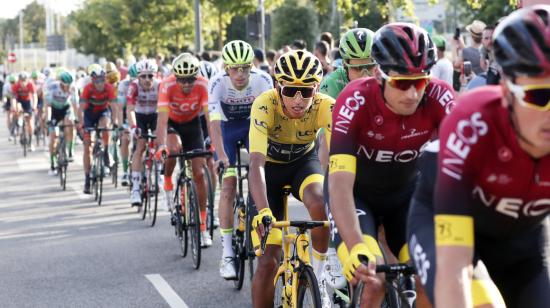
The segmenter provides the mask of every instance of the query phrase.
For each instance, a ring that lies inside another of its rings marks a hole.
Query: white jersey
[[[79,100],[76,87],[75,86],[71,86],[68,93],[62,90],[60,81],[53,81],[47,84],[44,95],[46,99],[46,103],[53,108],[58,109],[63,109],[71,104],[78,104]]]
[[[273,84],[271,76],[264,72],[256,68],[252,68],[250,74],[248,85],[242,90],[235,89],[227,72],[223,71],[214,76],[209,82],[209,112],[211,120],[219,120],[226,121],[246,119],[250,118],[250,112],[252,104],[257,97],[264,92],[273,88]]]
[[[13,98],[12,88],[12,84],[10,82],[6,82],[5,84],[4,82],[2,93],[3,97],[9,99]]]
[[[153,82],[152,88],[148,90],[145,89],[139,85],[139,80],[135,80],[130,82],[127,93],[127,105],[135,105],[135,112],[141,114],[152,114],[157,112],[157,106],[159,90],[160,81],[156,79]]]
[[[122,104],[120,105],[126,106],[127,99],[126,98],[128,91],[129,86],[131,82],[131,81],[128,77],[127,79],[121,80],[118,85],[117,92],[117,103]]]

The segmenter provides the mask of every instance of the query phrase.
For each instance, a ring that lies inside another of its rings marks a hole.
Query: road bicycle
[[[141,194],[142,206],[137,209],[142,211],[142,220],[149,218],[151,227],[153,227],[156,222],[160,179],[161,165],[155,158],[155,142],[156,136],[152,134],[150,130],[139,137],[145,139],[145,148],[143,162],[143,166],[142,181],[140,186]]]

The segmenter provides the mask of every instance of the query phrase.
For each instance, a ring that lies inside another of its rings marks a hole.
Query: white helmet
[[[172,69],[174,73],[177,77],[185,77],[194,76],[199,72],[200,63],[198,59],[189,53],[183,53],[174,59],[172,65]]]
[[[218,73],[218,71],[214,64],[210,63],[212,62],[205,61],[201,61],[200,64],[199,74],[204,77],[208,79],[211,79],[214,75]]]
[[[155,61],[150,59],[146,59],[140,61],[136,63],[136,68],[138,76],[140,75],[150,73],[148,74],[153,74],[157,73],[158,69],[158,67]]]

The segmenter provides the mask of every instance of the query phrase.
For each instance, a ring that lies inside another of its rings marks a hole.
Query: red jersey
[[[508,110],[501,106],[502,94],[501,86],[490,86],[474,90],[460,97],[457,107],[445,120],[441,127],[437,182],[435,193],[435,214],[461,215],[474,217],[475,232],[490,237],[500,237],[512,235],[542,221],[550,210],[550,154],[535,160],[520,148],[517,135],[510,121]]]
[[[35,92],[35,87],[33,83],[29,81],[27,81],[27,83],[24,87],[21,81],[16,82],[12,87],[12,92],[15,97],[17,101],[30,101],[31,97]]]
[[[208,92],[207,88],[208,80],[201,76],[198,76],[190,93],[188,94],[184,94],[176,80],[176,76],[172,75],[162,81],[159,88],[158,103],[158,112],[169,112],[169,118],[173,121],[179,123],[184,123],[196,118],[205,107],[208,106]]]
[[[356,173],[356,191],[375,191],[382,192],[393,191],[405,185],[414,185],[417,173],[416,161],[426,145],[436,132],[443,118],[450,110],[454,104],[454,90],[446,83],[437,79],[432,79],[426,88],[424,96],[415,113],[409,116],[399,115],[390,110],[386,104],[382,94],[382,89],[375,78],[362,78],[349,83],[339,95],[336,101],[332,115],[332,135],[330,149],[331,162],[330,171],[347,170]]]
[[[81,104],[87,104],[85,107],[87,111],[94,113],[98,113],[103,111],[109,107],[109,103],[116,100],[116,96],[114,87],[110,84],[106,82],[103,91],[98,91],[94,85],[92,81],[85,86],[83,91],[81,95]]]

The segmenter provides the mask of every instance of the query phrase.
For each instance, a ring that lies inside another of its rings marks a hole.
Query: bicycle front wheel
[[[300,273],[298,282],[298,286],[297,307],[301,308],[302,307],[321,307],[321,300],[320,293],[317,280],[314,273],[312,268],[309,266],[304,266]]]
[[[154,160],[153,163],[153,169],[152,182],[152,186],[150,186],[150,194],[152,194],[152,202],[150,206],[151,208],[152,214],[151,227],[155,227],[154,226],[156,222],[157,212],[158,199],[159,189],[159,180],[160,172],[158,169],[158,165]]]
[[[103,152],[100,152],[100,155],[98,155],[98,165],[97,163],[98,169],[97,167],[98,171],[97,188],[98,196],[97,202],[98,200],[98,206],[101,206],[102,200],[103,185],[104,173],[105,173],[104,168]]]
[[[214,226],[214,202],[215,192],[214,192],[212,180],[210,172],[207,166],[205,165],[204,164],[203,169],[204,173],[207,180],[207,220],[206,224],[208,231],[209,229],[210,237],[213,238]]]
[[[188,221],[189,233],[191,244],[191,249],[194,268],[197,269],[200,267],[201,257],[201,246],[200,231],[201,222],[200,218],[199,209],[198,198],[194,182],[191,180],[186,183],[187,191],[187,217]]]
[[[251,282],[254,274],[254,270],[255,250],[254,252],[251,236],[251,232],[255,232],[252,228],[252,218],[256,215],[255,206],[252,199],[249,194],[247,200],[246,216],[245,243],[246,251],[248,262],[249,278]]]
[[[234,226],[232,237],[232,247],[235,254],[235,263],[237,278],[234,282],[234,286],[236,290],[241,290],[243,285],[245,273],[245,266],[246,250],[245,241],[244,230],[243,230],[245,221],[244,212],[244,204],[240,204],[239,200],[236,200],[237,204],[233,206],[234,222]]]

